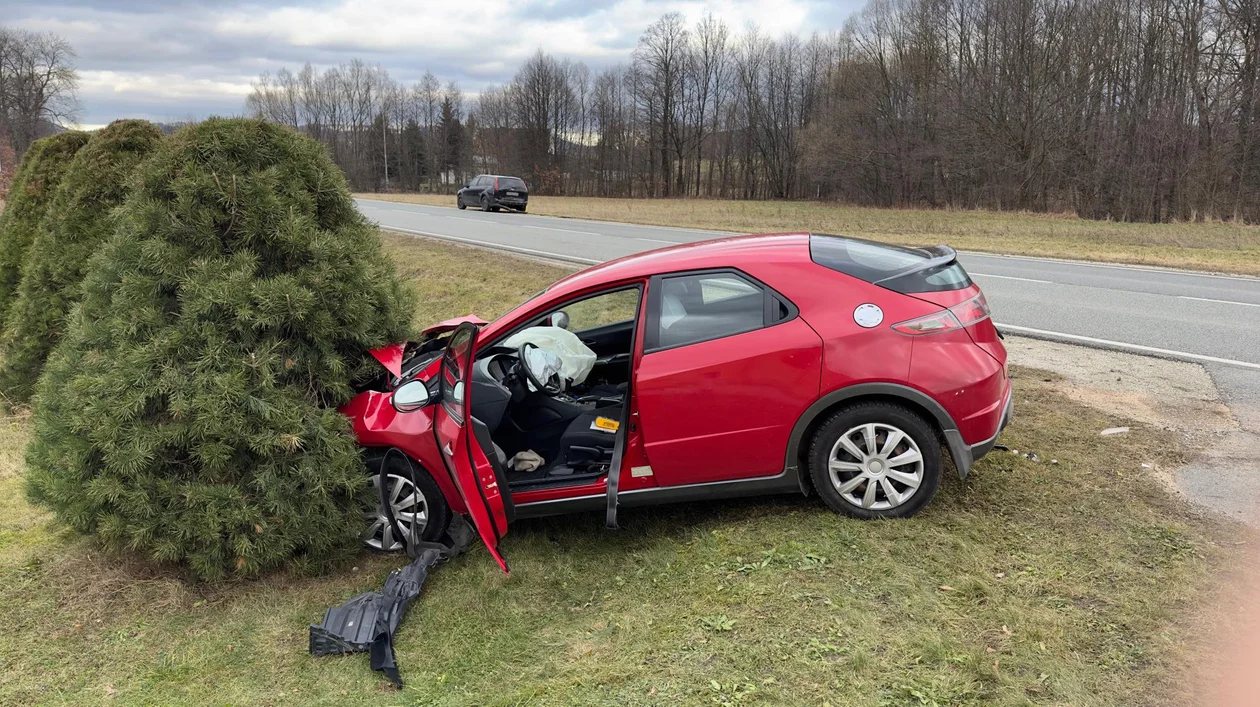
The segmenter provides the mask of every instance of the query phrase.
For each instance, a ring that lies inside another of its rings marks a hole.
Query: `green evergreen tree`
[[[403,129],[401,136],[401,148],[402,158],[401,172],[403,176],[403,185],[405,189],[416,191],[421,189],[427,168],[427,160],[425,150],[425,141],[422,127],[414,120],[408,120]]]
[[[449,171],[454,171],[459,168],[463,152],[464,130],[450,97],[446,97],[442,103],[440,116],[439,131],[441,138],[441,149],[440,154],[441,170],[444,174]]]
[[[0,392],[10,404],[28,402],[46,358],[61,337],[67,311],[76,302],[89,257],[104,241],[112,228],[111,211],[121,205],[131,173],[162,139],[162,130],[147,121],[119,120],[93,134],[87,145],[74,156],[28,249],[16,297],[8,309],[0,336]]]
[[[68,131],[34,142],[24,155],[7,197],[6,207],[0,218],[0,319],[6,311],[14,298],[20,280],[26,252],[73,157],[89,140],[89,134],[81,131]]]
[[[212,119],[171,135],[138,169],[111,238],[90,261],[80,304],[71,314],[65,336],[50,357],[34,397],[34,434],[27,453],[29,494],[77,531],[94,534],[109,548],[137,550],[159,561],[183,561],[200,579],[250,575],[279,566],[320,570],[358,547],[367,475],[347,421],[334,407],[350,398],[354,379],[371,371],[367,350],[407,336],[413,303],[384,252],[377,231],[356,209],[342,175],[320,144],[286,128],[250,119]]]

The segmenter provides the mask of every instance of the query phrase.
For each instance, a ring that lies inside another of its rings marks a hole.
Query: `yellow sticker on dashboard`
[[[597,417],[591,425],[591,429],[609,432],[616,432],[619,428],[619,421],[605,417]]]

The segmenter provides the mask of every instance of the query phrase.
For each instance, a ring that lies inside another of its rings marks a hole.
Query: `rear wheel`
[[[928,504],[938,489],[942,471],[941,448],[935,428],[918,414],[898,405],[884,402],[867,402],[848,406],[835,413],[822,424],[814,435],[809,452],[809,469],[814,486],[828,506],[840,513],[863,519],[910,517]]]
[[[489,200],[487,197],[483,196],[480,201],[481,201],[481,210],[484,212],[490,212],[491,208]]]
[[[437,541],[445,533],[450,521],[450,510],[440,489],[427,471],[401,453],[386,455],[383,462],[386,466],[386,497],[389,501],[388,511],[381,501],[379,466],[371,475],[372,492],[376,501],[375,508],[364,513],[366,524],[362,538],[367,548],[381,552],[395,552],[405,549],[404,537],[399,536],[390,520],[391,515],[406,536],[414,532],[422,541],[430,542]]]
[[[520,213],[525,213],[527,208],[526,206],[522,206],[517,209]]]

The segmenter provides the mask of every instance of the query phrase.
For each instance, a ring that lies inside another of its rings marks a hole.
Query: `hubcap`
[[[427,524],[428,516],[427,500],[419,489],[408,479],[402,476],[390,474],[386,478],[388,498],[393,515],[403,532],[412,534],[417,537],[422,534]],[[366,545],[375,549],[390,552],[404,549],[404,538],[397,537],[393,527],[378,500],[376,509],[364,513],[367,526],[362,537]],[[373,490],[379,500],[380,494],[380,475],[372,475]]]
[[[845,501],[864,510],[887,510],[902,505],[915,495],[923,480],[924,469],[921,451],[913,439],[897,427],[882,423],[866,423],[852,428],[842,435],[832,448],[828,460],[829,477],[836,490]]]

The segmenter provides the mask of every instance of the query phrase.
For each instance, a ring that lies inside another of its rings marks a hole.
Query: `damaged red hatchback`
[[[343,408],[367,454],[382,504],[367,520],[366,543],[379,550],[402,550],[404,537],[441,538],[454,513],[469,516],[493,556],[507,570],[499,545],[515,518],[603,509],[614,528],[618,507],[781,493],[817,493],[832,510],[859,518],[909,517],[930,502],[940,483],[944,449],[964,477],[1011,418],[1011,392],[1004,349],[982,293],[946,246],[913,249],[827,235],[779,234],[728,238],[667,248],[614,260],[564,278],[491,324],[471,317],[435,325],[420,344],[399,344],[373,353],[390,370]]]

